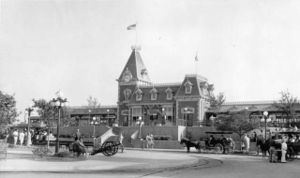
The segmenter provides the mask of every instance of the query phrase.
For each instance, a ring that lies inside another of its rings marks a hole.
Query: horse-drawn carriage
[[[108,130],[102,135],[94,140],[93,149],[91,153],[89,154],[94,155],[99,153],[103,153],[106,156],[111,156],[115,155],[118,151],[120,146],[122,150],[123,153],[124,148],[121,142],[122,142],[122,137],[123,137],[120,131],[120,128],[111,128]],[[87,150],[84,144],[78,140],[74,142],[72,142],[69,146],[69,150],[73,152],[76,152],[78,157],[80,154],[84,154],[87,153]],[[113,131],[114,129],[115,131],[115,132]],[[118,134],[115,133],[118,132]]]
[[[229,151],[233,140],[231,140],[231,141],[227,138],[233,134],[233,132],[225,131],[208,131],[210,132],[205,132],[205,137],[200,138],[199,140],[193,141],[192,139],[186,138],[182,138],[180,143],[185,145],[187,149],[187,152],[190,152],[190,148],[193,147],[195,147],[199,152],[204,151],[212,151],[215,153],[225,153]]]
[[[214,150],[215,153],[225,153],[230,151],[231,147],[233,140],[231,140],[229,139],[233,132],[225,131],[209,131],[211,132],[206,132],[206,136],[204,149],[209,150]]]
[[[281,146],[284,138],[286,141],[287,147],[286,154],[286,158],[289,160],[294,159],[300,152],[300,143],[299,138],[300,132],[288,131],[284,132],[277,132],[273,133],[271,137],[264,142],[260,142],[259,145],[261,149],[264,156],[265,156],[267,152],[269,153],[270,161],[273,162],[279,162],[281,157]],[[296,138],[297,136],[298,134],[298,139]]]
[[[276,139],[275,146],[278,146],[276,147],[281,148],[281,140],[282,140],[284,136],[288,138],[287,142],[287,158],[289,159],[293,159],[297,156],[295,155],[299,155],[300,151],[300,139],[299,141],[300,132],[291,131],[287,131],[285,132],[279,132],[275,133],[275,141]]]

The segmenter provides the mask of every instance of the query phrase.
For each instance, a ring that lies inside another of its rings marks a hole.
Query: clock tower
[[[144,86],[147,85],[152,85],[152,84],[148,75],[148,72],[142,60],[140,53],[140,48],[138,47],[132,47],[132,51],[130,56],[118,79],[117,78],[118,84],[118,114],[119,124],[122,126],[128,126],[129,124],[129,119],[131,111],[129,105],[128,107],[129,101],[130,99],[137,88],[142,85]]]

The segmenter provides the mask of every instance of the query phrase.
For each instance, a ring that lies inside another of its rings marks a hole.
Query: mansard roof
[[[189,95],[187,96],[202,97],[207,98],[208,96],[208,90],[209,86],[211,88],[213,87],[207,83],[207,79],[204,77],[199,75],[189,74],[191,75],[186,75],[184,80],[181,85],[179,90],[178,91],[176,95],[176,97],[179,97]],[[192,86],[192,91],[190,94],[186,94],[185,92],[185,88],[187,85],[188,84]]]
[[[135,92],[132,94],[129,102],[130,104],[143,103],[165,103],[174,102],[174,99],[175,95],[181,84],[179,83],[171,83],[169,84],[166,83],[162,84],[154,84],[151,86],[141,86],[137,87],[135,91],[137,90],[141,90],[142,92],[142,100],[140,101],[136,101],[136,96]],[[173,96],[172,100],[167,100],[167,95],[166,91],[167,89],[171,89],[173,94]],[[153,90],[156,90],[157,92],[157,99],[155,100],[151,100],[151,94]]]
[[[131,74],[132,80],[135,81],[143,81],[150,82],[150,79],[148,75],[148,72],[143,62],[142,58],[140,54],[139,49],[133,47],[132,52],[118,80],[119,81],[123,81],[124,74],[129,71]]]

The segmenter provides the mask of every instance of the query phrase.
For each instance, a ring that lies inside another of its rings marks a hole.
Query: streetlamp
[[[30,106],[27,106],[29,107],[25,109],[28,113],[28,119],[27,134],[27,146],[30,146],[31,141],[30,126],[30,117],[31,113],[33,110],[34,109]]]
[[[51,101],[51,105],[58,109],[58,114],[57,127],[56,142],[55,153],[58,153],[59,149],[59,140],[60,122],[61,112],[60,112],[62,107],[65,106],[66,101],[67,103],[67,98],[64,98],[62,92],[60,91],[59,90],[56,94],[56,98],[53,98]]]
[[[107,121],[106,126],[108,124],[110,126],[109,118],[109,114],[110,110],[109,109],[105,110],[107,111]]]
[[[140,116],[138,119],[137,123],[139,126],[139,137],[141,140],[142,136],[142,132],[141,134],[142,129],[141,129],[143,124],[145,123],[142,121],[142,117]]]
[[[186,114],[188,109],[185,107],[184,110],[184,126],[187,126],[187,121]]]
[[[93,126],[93,144],[95,147],[95,125],[99,124],[98,123],[96,120],[96,116],[95,118],[94,116],[91,122],[91,123]]]
[[[262,117],[261,122],[264,122],[265,132],[264,142],[265,140],[266,142],[266,140],[267,132],[266,134],[267,130],[267,122],[271,121],[270,120],[268,117],[268,113],[269,112],[265,111],[263,113],[263,119]]]
[[[90,124],[91,116],[91,110],[90,109],[88,110],[89,114],[89,122]]]
[[[166,122],[166,115],[165,108],[162,108],[163,121],[165,125]]]

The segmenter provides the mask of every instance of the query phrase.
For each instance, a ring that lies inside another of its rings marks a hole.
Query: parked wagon
[[[230,141],[227,139],[225,138],[230,136],[234,133],[233,132],[225,131],[213,131],[215,132],[209,131],[211,132],[205,132],[206,136],[207,137],[201,138],[199,139],[201,140],[194,140],[187,138],[181,138],[180,144],[185,144],[185,145],[187,149],[187,152],[190,152],[190,148],[193,147],[195,147],[199,152],[204,151],[212,151],[215,153],[224,153],[228,152],[231,148],[230,147]],[[223,139],[222,137],[223,135]]]
[[[201,147],[205,150],[213,150],[215,154],[216,153],[224,153],[229,152],[230,148],[231,149],[230,145],[231,142],[227,138],[233,134],[233,132],[227,131],[209,131],[204,133],[206,133],[206,139],[204,139],[204,144],[202,141]]]
[[[278,148],[281,148],[281,140],[283,137],[284,136],[288,137],[287,144],[287,157],[288,159],[292,159],[296,158],[296,156],[300,154],[300,139],[299,141],[300,132],[291,131],[288,131],[284,132],[276,132],[275,134],[275,138],[277,141]]]

